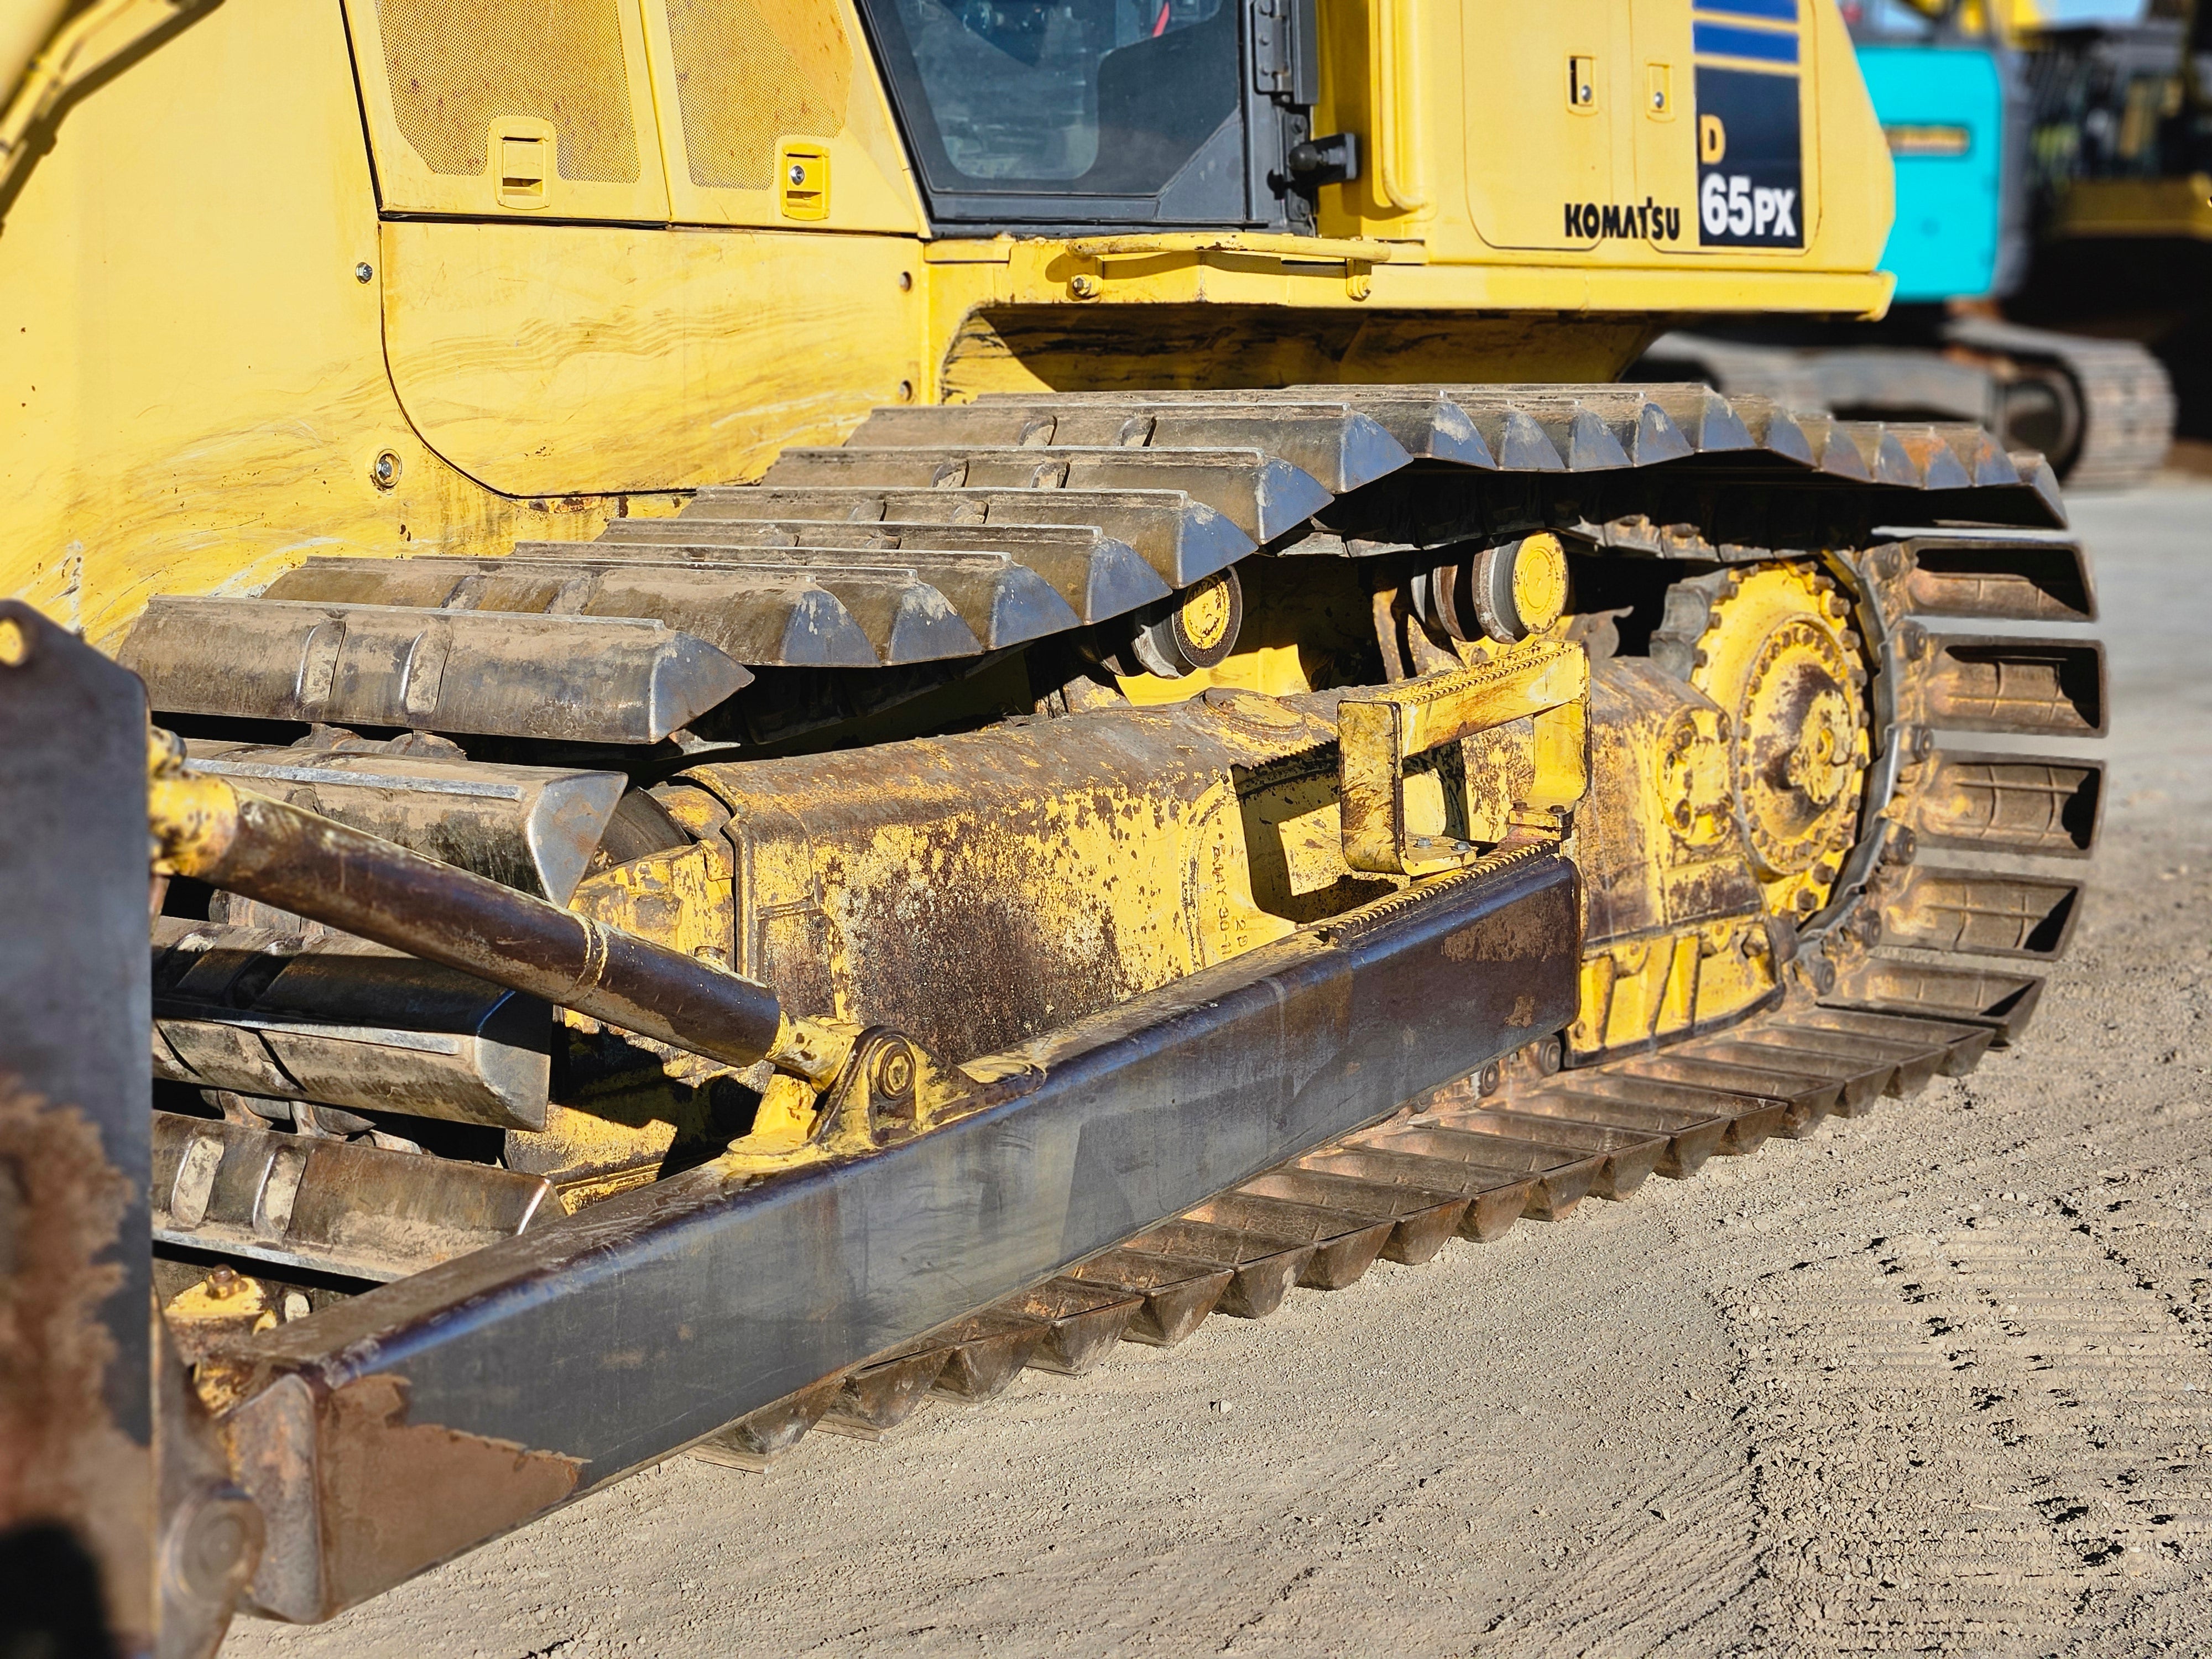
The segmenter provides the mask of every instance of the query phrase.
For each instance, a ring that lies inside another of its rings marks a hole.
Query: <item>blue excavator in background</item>
[[[2156,356],[2136,342],[2049,331],[2007,320],[2002,306],[2029,282],[2035,248],[2031,138],[2037,125],[2029,54],[2017,23],[1982,0],[1841,0],[1867,85],[1890,144],[1895,171],[1895,219],[1882,266],[1898,278],[1891,312],[1878,324],[1747,319],[1662,337],[1633,373],[1642,380],[1702,379],[1725,392],[1763,392],[1797,409],[1823,409],[1850,418],[1973,420],[2002,434],[2010,446],[2042,450],[2071,488],[2124,488],[2144,481],[2161,464],[2172,440],[2177,410],[2171,380]]]

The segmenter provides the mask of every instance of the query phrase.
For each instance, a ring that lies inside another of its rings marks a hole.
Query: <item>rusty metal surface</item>
[[[2020,542],[1960,534],[1923,535],[1872,550],[1865,556],[1869,569],[1883,580],[1899,583],[1910,608],[1923,614],[1979,617],[2050,623],[2080,623],[2097,620],[2097,603],[2085,551],[2070,541]]]
[[[1937,633],[1909,621],[1897,630],[1897,649],[1906,665],[1903,697],[1915,719],[1929,726],[1974,732],[2003,731],[2044,737],[2081,738],[2105,736],[2108,720],[2103,650],[2094,640]]]
[[[1334,729],[1328,701],[1285,702],[1218,690],[1172,708],[1112,711],[844,752],[701,768],[685,775],[717,794],[732,813],[726,833],[738,856],[737,967],[800,1006],[896,1028],[958,1060],[1020,1042],[1291,931],[1293,922],[1388,891],[1385,883],[1351,881],[1333,821],[1309,857],[1298,828],[1334,818]],[[1249,886],[1233,873],[1249,860]]]
[[[580,1469],[575,1461],[494,1438],[410,1421],[410,1387],[403,1377],[370,1374],[320,1390],[299,1376],[285,1376],[232,1412],[226,1424],[238,1480],[265,1517],[267,1540],[246,1598],[251,1607],[274,1618],[310,1622],[389,1586],[391,1562],[423,1565],[455,1554],[560,1503],[576,1491]]]
[[[2104,800],[2105,769],[2101,761],[1938,750],[1923,763],[1926,776],[1912,797],[1909,824],[1923,846],[2073,858],[2087,856],[2094,843]]]
[[[2046,963],[2063,951],[2080,908],[2079,860],[2093,848],[2104,799],[2104,769],[2076,749],[2056,755],[1978,753],[1947,746],[1948,731],[1991,732],[2063,742],[2102,736],[2108,719],[2100,645],[2079,625],[2095,617],[2094,589],[2080,547],[2053,538],[2009,541],[1979,532],[1920,532],[1869,549],[1854,562],[1861,595],[1854,617],[1876,650],[1874,700],[1882,724],[1863,830],[1831,905],[1805,925],[1801,945],[1809,981],[1826,1005],[1968,1025],[2009,1042],[2032,1017],[2043,981],[2021,962]],[[2067,625],[2048,635],[1954,634],[1940,616]]]
[[[289,805],[247,795],[171,764],[156,772],[155,825],[177,872],[592,1016],[660,1042],[742,1066],[753,1064],[775,1048],[782,1020],[777,999],[763,987],[697,959]]]
[[[161,1524],[156,1548],[159,1607],[155,1659],[212,1659],[229,1625],[240,1593],[257,1569],[267,1529],[259,1507],[235,1484],[225,1447],[166,1329],[157,1331],[161,1353],[155,1395],[155,1462]]]
[[[0,1577],[23,1589],[0,1605],[0,1650],[34,1653],[43,1629],[57,1651],[98,1653],[96,1627],[107,1625],[127,1647],[148,1642],[154,1632],[150,1272],[145,1192],[149,1170],[143,697],[137,681],[25,605],[0,600],[0,883],[15,920],[0,943]],[[82,1605],[105,1582],[106,1608]]]
[[[967,1114],[875,1154],[752,1185],[708,1165],[255,1338],[235,1352],[258,1379],[233,1420],[246,1484],[271,1516],[270,1551],[256,1599],[285,1618],[324,1615],[580,1492],[657,1458],[1073,1263],[1563,1022],[1571,1007],[1577,925],[1576,878],[1559,859],[1529,854],[1298,933],[1013,1050],[976,1074]],[[448,1459],[467,1463],[478,1484],[466,1505],[434,1514]],[[886,1374],[885,1413],[905,1382]],[[501,1473],[478,1448],[505,1447]]]

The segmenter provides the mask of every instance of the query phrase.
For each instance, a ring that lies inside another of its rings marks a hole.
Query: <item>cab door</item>
[[[379,183],[385,357],[394,390],[416,432],[447,464],[508,496],[559,498],[684,489],[756,476],[787,445],[838,441],[874,406],[921,396],[924,286],[919,280],[918,213],[848,0],[345,0]]]
[[[352,0],[346,6],[382,210],[386,212],[531,220],[667,222],[670,201],[654,113],[642,20],[632,0]]]
[[[673,218],[682,223],[920,231],[915,191],[851,0],[643,0],[643,19]]]

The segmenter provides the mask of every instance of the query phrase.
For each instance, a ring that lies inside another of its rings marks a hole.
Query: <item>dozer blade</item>
[[[0,954],[0,1304],[9,1313],[0,1364],[0,1576],[9,1603],[0,1613],[7,1645],[19,1652],[108,1650],[151,1650],[160,1528],[165,1521],[155,1459],[154,1350],[148,1314],[153,1285],[146,1204],[149,1160],[143,695],[131,677],[26,604],[0,599],[0,866],[18,945]],[[252,1565],[209,1552],[211,1586],[227,1614],[230,1571]]]
[[[864,1433],[881,1432],[933,1389],[981,1390],[1031,1335],[1044,1363],[1079,1369],[1106,1328],[1169,1341],[1229,1293],[1260,1313],[1337,1241],[1382,1217],[1333,1224],[1292,1202],[1267,1210],[1281,1246],[1221,1251],[1219,1232],[1195,1231],[1117,1253],[1096,1282],[1052,1278],[1564,1023],[1573,1012],[1579,935],[1577,878],[1565,860],[1534,849],[1504,855],[1263,945],[960,1071],[966,1099],[935,1127],[876,1150],[758,1180],[714,1162],[237,1344],[220,1355],[244,1401],[231,1414],[245,1484],[271,1520],[271,1545],[252,1599],[283,1618],[319,1619],[594,1486],[709,1437],[734,1462],[764,1457],[803,1430],[808,1410]],[[1442,1235],[1421,1230],[1440,1201],[1409,1191],[1395,1220],[1409,1257],[1456,1229],[1468,1199],[1446,1197]],[[981,1304],[1022,1297],[1006,1310],[1048,1329],[962,1325]],[[835,1402],[777,1402],[843,1372]],[[1027,1288],[1048,1280],[1094,1292],[1091,1304]],[[946,1374],[945,1346],[975,1348],[965,1374]],[[1314,1176],[1364,1206],[1364,1182]],[[620,1333],[618,1364],[605,1340],[578,1344],[575,1332]],[[951,1324],[945,1344],[917,1345]]]

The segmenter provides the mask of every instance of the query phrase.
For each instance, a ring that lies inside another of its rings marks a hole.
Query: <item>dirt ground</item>
[[[766,1477],[676,1460],[312,1632],[241,1623],[225,1654],[236,1659],[817,1653],[1334,1654],[2208,1653],[2212,1644],[2212,483],[2184,480],[2076,508],[2098,556],[2115,695],[2114,783],[2090,908],[2028,1043],[1909,1102],[1641,1194],[1407,1269],[1382,1263],[1346,1292],[1301,1292],[1267,1322],[1214,1319],[1179,1351],[1124,1346],[1086,1379],[1028,1373],[992,1407],[935,1409],[878,1445],[818,1434]]]

